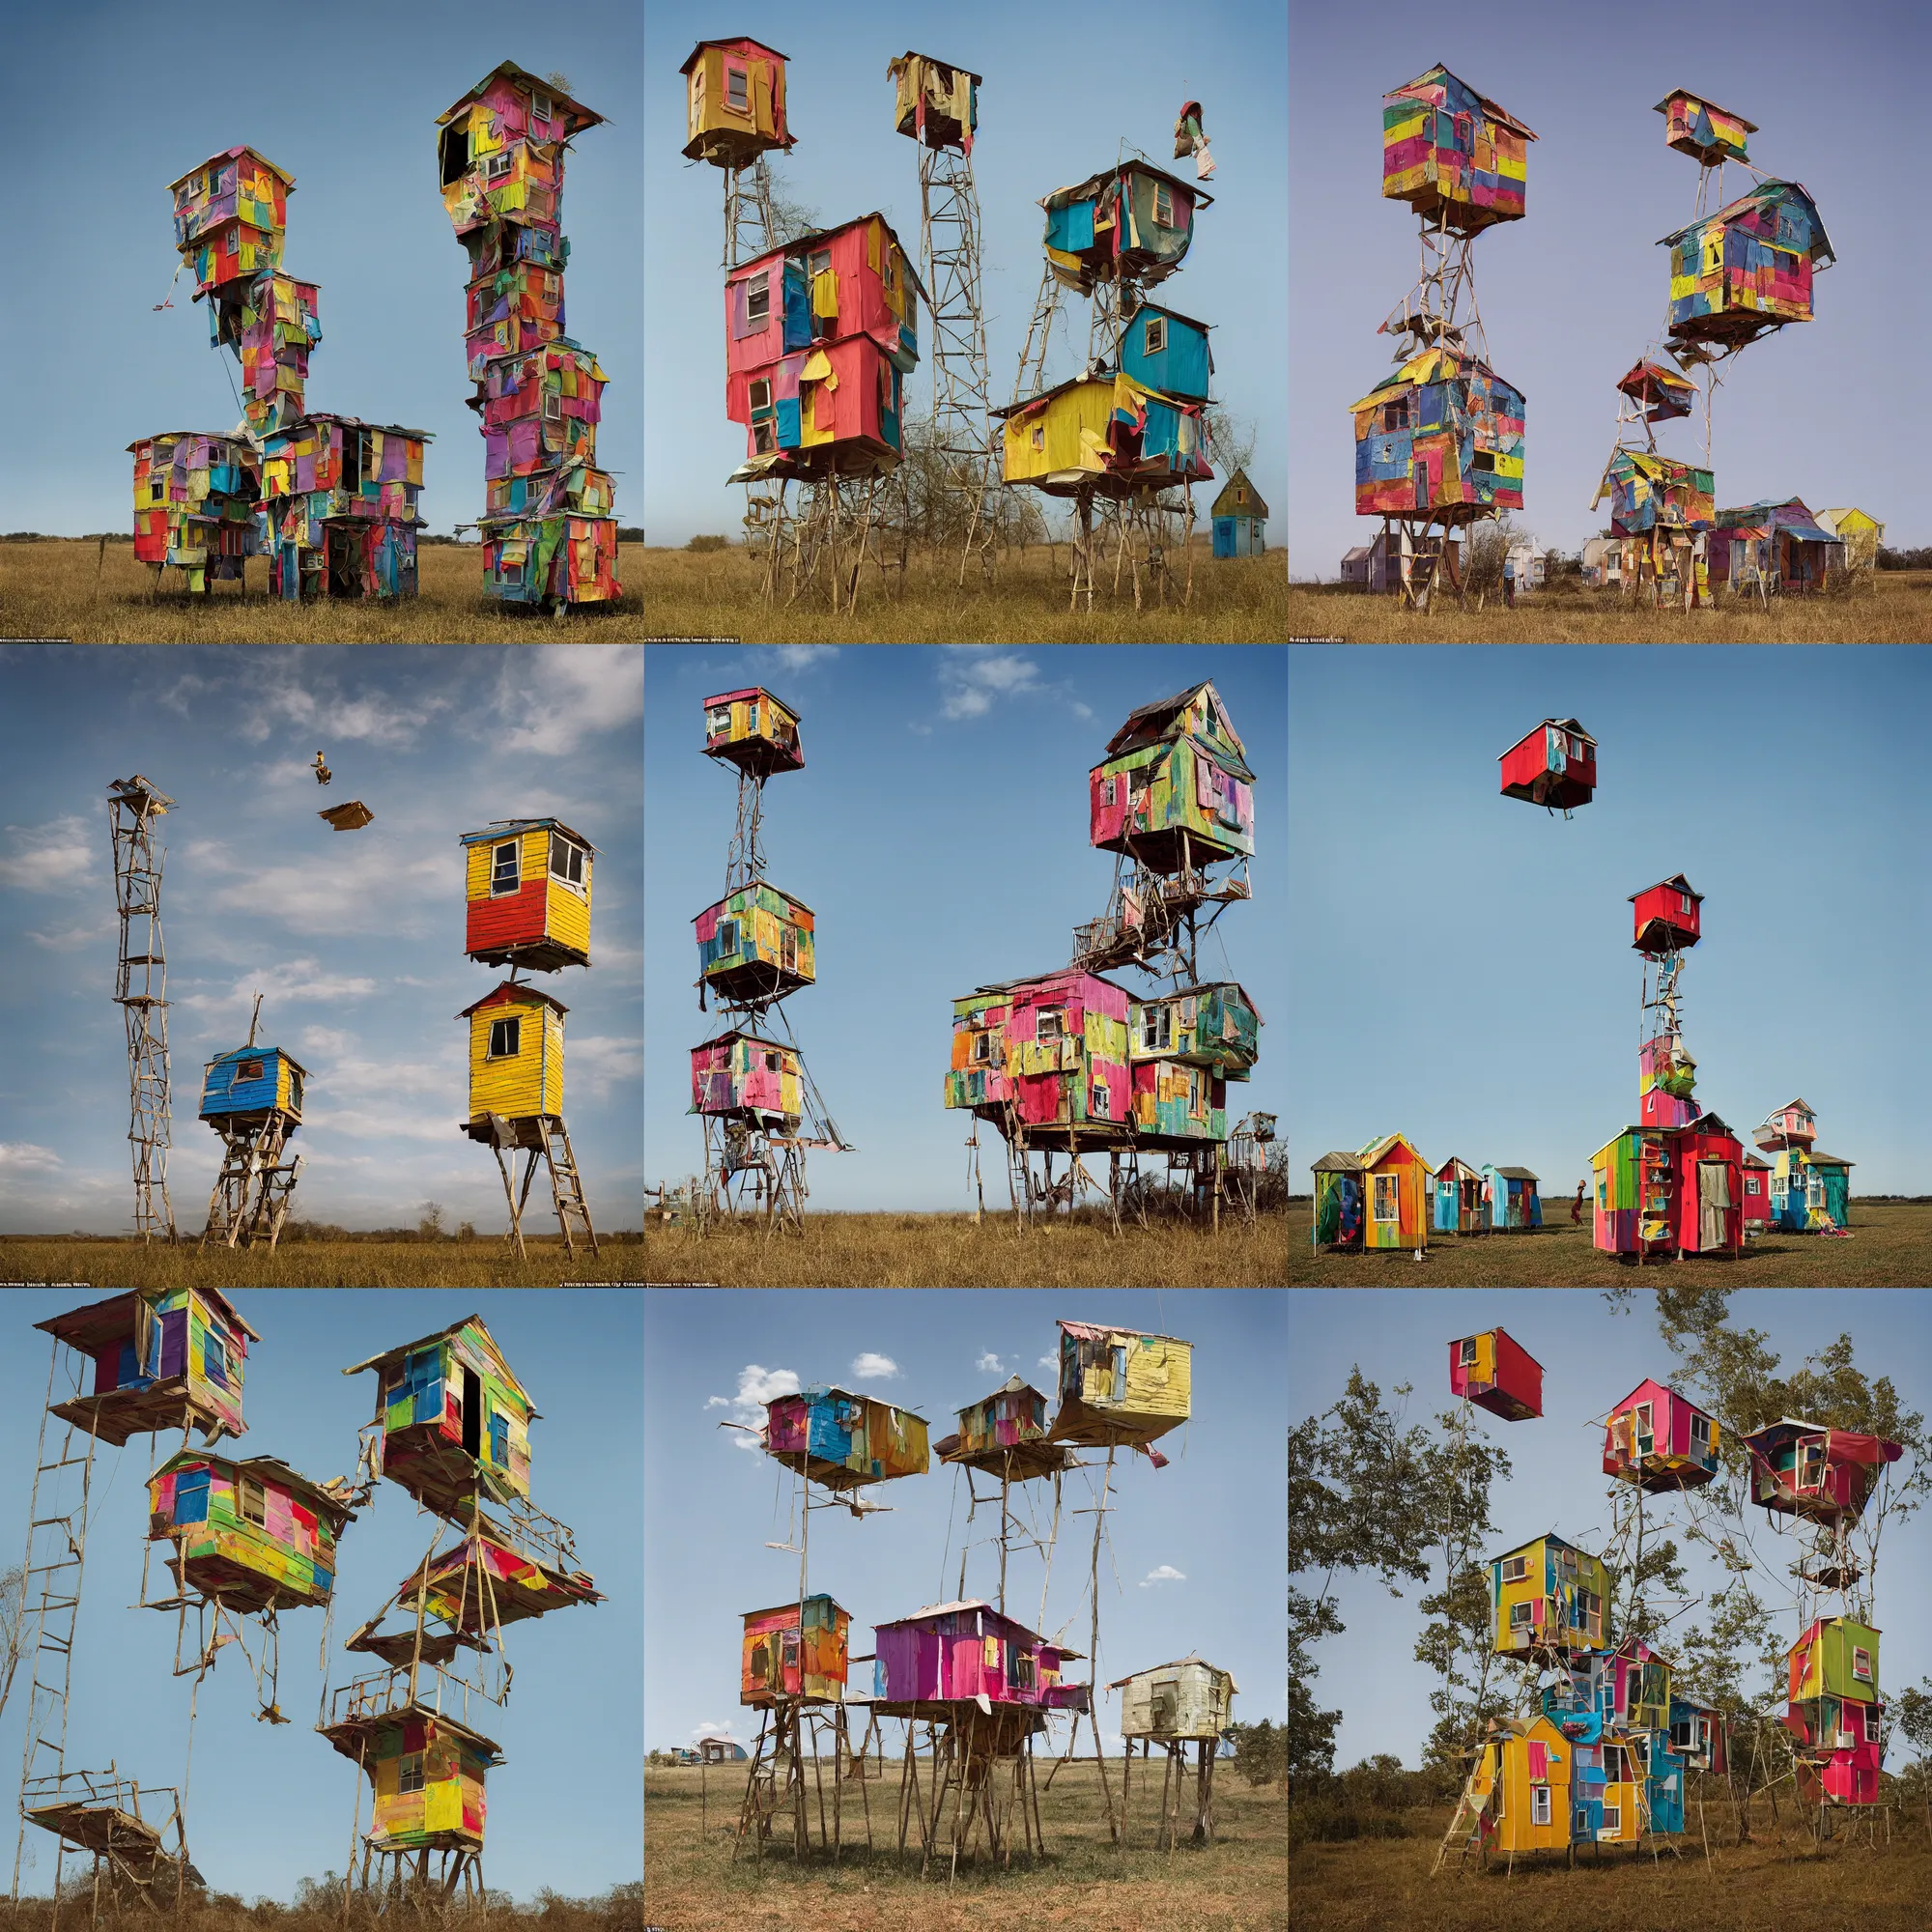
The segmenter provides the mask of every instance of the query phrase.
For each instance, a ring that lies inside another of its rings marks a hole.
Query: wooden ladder
[[[554,1210],[570,1255],[575,1256],[571,1221],[581,1220],[583,1235],[593,1255],[600,1253],[585,1203],[567,1130],[561,1117],[546,1117],[543,1123],[544,1154],[550,1174]],[[556,1151],[560,1142],[561,1154]]]
[[[1483,1762],[1479,1757],[1463,1786],[1450,1824],[1439,1846],[1431,1876],[1439,1872],[1459,1830],[1468,1820],[1459,1851],[1459,1861],[1465,1861],[1470,1846],[1480,1836],[1481,1807],[1472,1802],[1470,1792]]]

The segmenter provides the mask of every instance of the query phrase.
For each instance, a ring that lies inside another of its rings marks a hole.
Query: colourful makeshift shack
[[[1801,593],[1822,589],[1833,573],[1844,567],[1845,540],[1820,525],[1800,497],[1777,502],[1765,502],[1715,511],[1709,540],[1712,578],[1742,592],[1762,589],[1769,593]]]
[[[1365,1245],[1364,1223],[1365,1168],[1355,1153],[1333,1150],[1310,1164],[1314,1184],[1313,1243],[1330,1248],[1359,1250]]]
[[[1605,1564],[1551,1533],[1532,1540],[1492,1560],[1492,1644],[1497,1655],[1536,1649],[1570,1653],[1605,1648],[1605,1613],[1610,1590],[1609,1574]]]
[[[280,1048],[244,1046],[206,1062],[199,1116],[220,1132],[243,1132],[261,1125],[277,1113],[293,1127],[301,1122],[306,1069]]]
[[[1088,1686],[1062,1682],[1063,1664],[1081,1654],[1045,1638],[979,1600],[960,1600],[927,1607],[875,1628],[874,1697],[889,1703],[990,1703],[1044,1709],[1084,1711],[1089,1708]]]
[[[1144,388],[1181,400],[1207,403],[1213,365],[1208,334],[1210,327],[1159,304],[1142,303],[1125,324],[1121,342],[1120,371]]]
[[[936,152],[952,148],[970,157],[978,123],[977,91],[981,79],[980,75],[910,51],[889,63],[886,76],[895,82],[895,130]]]
[[[133,456],[134,554],[138,561],[185,569],[190,590],[200,594],[213,581],[245,581],[245,558],[263,552],[258,510],[261,494],[261,457],[245,439],[193,432],[169,432],[128,444]]]
[[[1017,1482],[1070,1466],[1069,1451],[1049,1441],[1045,1396],[1015,1375],[991,1395],[957,1411],[958,1432],[932,1444],[940,1461],[960,1464]]]
[[[687,141],[682,151],[686,157],[724,167],[743,167],[770,152],[788,152],[796,143],[787,127],[785,109],[786,56],[748,37],[700,42],[679,70],[687,81]]]
[[[770,1003],[814,980],[813,912],[802,902],[758,879],[738,888],[694,918],[700,968],[700,1010],[706,992],[731,1003]]]
[[[1479,1170],[1456,1156],[1451,1156],[1435,1171],[1435,1187],[1434,1228],[1438,1233],[1464,1234],[1478,1232],[1481,1228],[1481,1175]]]
[[[987,412],[1003,423],[1003,483],[1008,486],[1029,485],[1050,495],[1123,497],[1211,480],[1214,473],[1207,459],[1201,404],[1150,389],[1124,374],[1077,376],[1025,400]]]
[[[732,1029],[692,1049],[692,1113],[740,1121],[757,1129],[791,1133],[802,1120],[799,1055],[793,1047],[740,1029]]]
[[[1572,1841],[1572,1776],[1578,1750],[1546,1716],[1493,1719],[1468,1782],[1467,1797],[1477,1813],[1477,1828],[1485,1845],[1510,1856],[1567,1847]]]
[[[269,430],[262,438],[263,507],[270,565],[270,594],[284,598],[412,596],[416,589],[417,502],[429,432],[389,424],[368,424],[352,417],[310,414]]]
[[[1883,1706],[1880,1691],[1877,1629],[1844,1616],[1816,1620],[1787,1654],[1788,1708],[1784,1723],[1795,1739],[1800,1773],[1799,1791],[1804,1803],[1876,1804],[1884,1745]]]
[[[929,1460],[926,1421],[911,1410],[826,1384],[777,1398],[766,1406],[765,1449],[773,1458],[836,1492],[873,1482],[927,1472]]]
[[[279,266],[287,220],[286,197],[294,191],[295,180],[249,147],[240,145],[210,157],[168,185],[175,203],[173,220],[177,250],[196,274],[196,298],[220,286],[256,277]]]
[[[94,1362],[93,1389],[49,1406],[49,1413],[104,1441],[121,1447],[134,1435],[195,1425],[208,1444],[244,1433],[242,1387],[249,1343],[261,1339],[217,1289],[140,1289],[69,1310],[33,1325]]]
[[[1595,1183],[1594,1246],[1606,1253],[1685,1254],[1740,1253],[1744,1228],[1742,1146],[1719,1116],[1707,1113],[1677,1128],[1629,1127],[1591,1155]]]
[[[1203,1067],[1220,1078],[1246,1080],[1258,1055],[1258,1031],[1264,1020],[1239,983],[1230,981],[1179,987],[1129,1002],[1129,1058],[1135,1063],[1167,1061]]]
[[[1674,90],[1653,109],[1666,118],[1666,145],[1709,167],[1726,161],[1747,159],[1747,136],[1757,129],[1757,125],[1702,98],[1680,89]]]
[[[1173,1337],[1062,1320],[1060,1326],[1059,1405],[1049,1433],[1052,1441],[1090,1446],[1145,1446],[1187,1421],[1191,1411],[1191,1343]]]
[[[314,1484],[272,1458],[238,1460],[184,1448],[164,1463],[148,1483],[151,1540],[172,1544],[169,1565],[181,1595],[215,1601],[242,1614],[327,1605],[331,1595],[339,1535],[355,1515],[348,1500],[351,1485],[340,1479],[328,1486]]]
[[[1544,720],[1499,756],[1501,795],[1566,810],[1589,803],[1597,783],[1597,743],[1575,718]]]
[[[1542,1365],[1499,1327],[1450,1343],[1450,1385],[1453,1393],[1511,1422],[1542,1416]]]
[[[1647,1378],[1611,1409],[1606,1420],[1602,1464],[1605,1473],[1653,1493],[1702,1487],[1718,1473],[1719,1430],[1717,1420],[1672,1389]]]
[[[1743,1437],[1751,1463],[1751,1500],[1768,1511],[1830,1524],[1859,1518],[1886,1464],[1898,1460],[1902,1445],[1877,1436],[1840,1430],[1800,1419],[1784,1418]]]
[[[1764,179],[1740,198],[1660,240],[1670,252],[1670,296],[1666,334],[1671,346],[1689,345],[1725,355],[1789,323],[1811,321],[1813,273],[1830,266],[1833,252],[1812,198],[1800,184]]]
[[[1672,1747],[1683,1759],[1688,1768],[1706,1772],[1720,1777],[1728,1776],[1728,1719],[1719,1707],[1673,1689],[1669,1708],[1669,1734]]]
[[[1695,945],[1700,935],[1700,906],[1703,895],[1695,891],[1682,873],[1627,896],[1634,907],[1634,949],[1654,956],[1684,951]]]
[[[1853,507],[1831,507],[1815,512],[1813,520],[1817,526],[1844,544],[1843,566],[1848,570],[1869,569],[1876,565],[1879,549],[1884,545],[1886,525],[1860,509]]]
[[[1236,469],[1210,506],[1209,513],[1212,525],[1212,554],[1218,559],[1265,554],[1264,526],[1269,511],[1265,501],[1247,477],[1244,469]]]
[[[373,1788],[373,1812],[364,1842],[375,1852],[453,1850],[481,1851],[487,1813],[484,1785],[487,1771],[503,1763],[500,1746],[454,1719],[412,1703],[388,1710],[358,1715],[317,1727],[334,1748],[366,1771]]]
[[[1620,446],[1612,452],[1591,502],[1593,510],[1608,497],[1611,532],[1620,538],[1644,535],[1660,529],[1693,531],[1710,528],[1714,516],[1713,472],[1708,469],[1644,451]]]
[[[1772,1164],[1747,1150],[1743,1156],[1744,1183],[1745,1187],[1744,1215],[1747,1237],[1755,1227],[1760,1230],[1772,1225],[1771,1185]]]
[[[705,755],[733,764],[741,773],[758,777],[803,768],[804,762],[798,732],[799,715],[762,687],[751,687],[705,697]]]
[[[463,1129],[474,1140],[488,1142],[492,1139],[491,1117],[509,1122],[561,1120],[564,1084],[564,1019],[569,1009],[558,1000],[525,983],[505,981],[454,1016],[469,1023],[469,1117]]]
[[[1146,290],[1179,269],[1191,244],[1198,212],[1212,205],[1213,196],[1141,159],[1121,161],[1074,185],[1055,190],[1038,203],[1047,214],[1042,246],[1052,273],[1062,285],[1090,296],[1097,283],[1124,279]]]
[[[466,954],[482,964],[549,972],[573,964],[588,967],[593,862],[597,849],[581,834],[558,819],[542,817],[496,821],[484,829],[459,836],[466,863]]]
[[[1438,65],[1382,99],[1382,195],[1403,201],[1432,224],[1457,235],[1471,235],[1495,223],[1523,217],[1525,203],[1527,143],[1538,138],[1526,126]]]
[[[1090,842],[1099,849],[1121,853],[1160,873],[1182,873],[1217,861],[1246,857],[1253,852],[1253,773],[1246,763],[1244,749],[1211,682],[1204,682],[1172,696],[1137,708],[1108,742],[1105,759],[1090,769]]]
[[[1485,1164],[1481,1171],[1482,1180],[1481,1199],[1485,1227],[1492,1232],[1520,1232],[1543,1227],[1538,1177],[1524,1167]]]
[[[1458,524],[1522,505],[1525,397],[1477,358],[1437,343],[1422,351],[1350,407],[1354,417],[1356,514],[1423,517]]]
[[[843,1699],[847,1684],[849,1614],[829,1595],[820,1593],[787,1604],[744,1614],[741,1653],[741,1704],[766,1708],[782,1699],[799,1697],[836,1702]]]
[[[1022,1129],[1036,1146],[1124,1144],[1129,1134],[1135,1095],[1129,1066],[1129,996],[1125,989],[1096,975],[1070,968],[1027,979],[989,984],[954,1001],[952,1066],[946,1076],[946,1107],[970,1109],[1006,1132]]]
[[[1206,1662],[1197,1653],[1183,1659],[1128,1674],[1107,1686],[1122,1692],[1119,1730],[1122,1738],[1139,1738],[1164,1743],[1218,1739],[1232,1723],[1232,1698],[1239,1690],[1231,1673]]]
[[[1641,359],[1614,385],[1618,391],[1638,405],[1638,419],[1651,425],[1690,415],[1697,392],[1692,382],[1653,359]]]
[[[554,1545],[544,1556],[517,1547],[505,1533],[478,1527],[404,1579],[392,1602],[412,1610],[420,1593],[425,1614],[460,1635],[486,1640],[501,1627],[541,1616],[556,1609],[605,1601],[587,1573],[565,1567]],[[413,1641],[412,1631],[392,1639],[400,1650]]]
[[[379,1471],[439,1516],[452,1517],[478,1497],[503,1504],[528,1497],[529,1486],[528,1425],[538,1414],[481,1320],[472,1315],[435,1334],[390,1350],[343,1370],[346,1376],[373,1370],[379,1378],[374,1419],[381,1425]]]
[[[480,231],[501,226],[527,228],[554,238],[558,227],[566,146],[576,134],[602,124],[605,118],[512,62],[502,62],[436,119],[440,196],[456,236],[473,249],[480,246]]]
[[[1849,1221],[1849,1171],[1854,1162],[1811,1148],[1791,1147],[1777,1151],[1770,1179],[1770,1219],[1773,1225],[1796,1231],[1815,1232],[1845,1227]]]
[[[1365,1248],[1415,1249],[1427,1246],[1430,1229],[1434,1171],[1405,1135],[1395,1131],[1373,1142],[1355,1155],[1362,1197],[1362,1243]]]

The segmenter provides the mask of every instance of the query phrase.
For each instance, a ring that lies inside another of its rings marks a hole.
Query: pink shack
[[[771,1130],[791,1131],[801,1121],[798,1056],[794,1048],[735,1028],[692,1049],[692,1103],[688,1111],[701,1115],[739,1119],[749,1124]]]
[[[1054,973],[983,986],[954,1002],[952,1066],[946,1077],[946,1106],[968,1108],[1005,1132],[1009,1119],[1027,1129],[1033,1146],[1063,1151],[1076,1139],[1089,1149],[1125,1143],[1130,1134],[1132,1093],[1128,1065],[1128,993],[1098,975],[1065,968]]]
[[[1088,1708],[1088,1686],[1061,1682],[1062,1664],[1081,1653],[1052,1643],[976,1599],[933,1605],[875,1629],[874,1698],[889,1703],[970,1702],[984,1699],[988,1704],[1084,1711]]]
[[[1653,1492],[1702,1487],[1718,1473],[1719,1427],[1716,1420],[1682,1395],[1648,1378],[1612,1408],[1606,1420],[1602,1467],[1605,1473]]]

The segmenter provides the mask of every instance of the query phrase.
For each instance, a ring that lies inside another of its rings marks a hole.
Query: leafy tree
[[[1257,1787],[1293,1775],[1287,1752],[1288,1739],[1286,1731],[1275,1727],[1269,1719],[1264,1719],[1257,1723],[1236,1723],[1229,1726],[1227,1735],[1235,1745],[1235,1766],[1249,1785]]]

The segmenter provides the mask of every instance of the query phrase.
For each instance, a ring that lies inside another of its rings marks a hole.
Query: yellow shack
[[[561,1117],[563,1087],[563,1017],[568,1009],[555,999],[526,984],[505,981],[458,1015],[469,1022],[469,1111],[472,1123],[491,1114],[509,1121]]]

